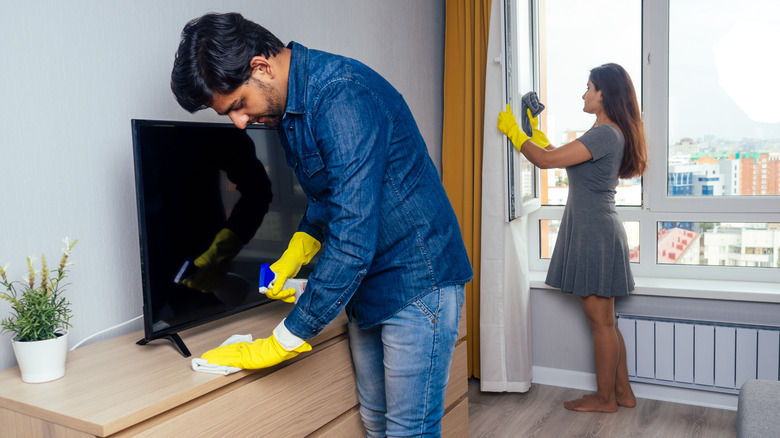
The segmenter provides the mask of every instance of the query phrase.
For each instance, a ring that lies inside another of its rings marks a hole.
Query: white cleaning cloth
[[[213,364],[209,364],[207,360],[200,358],[194,358],[191,362],[192,369],[197,372],[201,372],[226,375],[234,373],[243,370],[240,368]],[[253,341],[251,333],[244,335],[233,335],[223,342],[220,346],[241,342],[247,342],[251,343]]]

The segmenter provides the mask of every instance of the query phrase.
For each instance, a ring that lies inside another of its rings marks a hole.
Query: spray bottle
[[[265,294],[273,285],[276,278],[276,274],[270,268],[268,263],[261,265],[259,281],[259,292]],[[295,289],[295,301],[296,304],[300,296],[305,290],[307,279],[289,278],[285,282],[283,286],[284,289]]]

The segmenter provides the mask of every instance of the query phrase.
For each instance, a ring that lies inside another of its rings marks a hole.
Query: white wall
[[[67,294],[75,310],[70,346],[94,333],[142,314],[139,253],[130,122],[133,118],[213,121],[226,121],[209,110],[192,116],[178,107],[169,89],[170,70],[182,27],[187,21],[208,12],[238,12],[270,29],[285,43],[294,40],[308,46],[357,58],[381,73],[403,93],[415,115],[435,162],[440,167],[444,28],[444,0],[391,0],[276,1],[266,0],[228,1],[204,0],[110,2],[97,0],[0,2],[0,88],[4,103],[0,116],[0,266],[10,262],[9,275],[20,280],[25,273],[25,256],[47,254],[51,265],[59,260],[62,237],[78,238]],[[10,344],[11,334],[0,335],[0,369],[16,365]],[[143,329],[140,320],[96,339],[100,339]],[[8,302],[0,302],[0,318],[8,315]]]

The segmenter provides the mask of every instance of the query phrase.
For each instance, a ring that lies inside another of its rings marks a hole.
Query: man
[[[413,116],[401,95],[377,73],[355,60],[307,48],[292,41],[286,48],[271,32],[237,14],[207,14],[185,25],[172,74],[172,89],[180,105],[191,113],[209,107],[230,118],[239,129],[256,122],[277,128],[288,159],[309,201],[307,211],[285,253],[271,268],[278,276],[268,296],[289,301],[293,292],[282,290],[285,279],[293,277],[322,247],[323,251],[300,299],[268,339],[218,348],[201,356],[212,363],[248,368],[271,366],[312,348],[304,341],[314,336],[346,308],[363,422],[369,436],[439,436],[444,396],[463,300],[463,287],[473,276],[457,221]]]

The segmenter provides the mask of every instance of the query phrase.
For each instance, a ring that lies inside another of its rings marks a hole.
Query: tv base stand
[[[192,356],[189,350],[184,343],[180,336],[176,333],[158,338],[161,339],[167,339],[171,341],[177,348],[180,353],[186,358]],[[147,345],[151,340],[147,338],[144,338],[135,343],[138,345]]]

